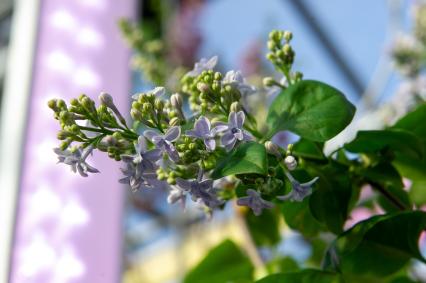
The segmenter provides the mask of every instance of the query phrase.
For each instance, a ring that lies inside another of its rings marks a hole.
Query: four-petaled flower
[[[137,99],[142,95],[149,95],[151,94],[155,96],[155,97],[159,97],[162,96],[165,92],[165,88],[163,87],[156,87],[153,89],[145,92],[139,93],[132,95],[132,99],[138,100]]]
[[[228,120],[228,124],[220,123],[219,122],[218,126],[226,126],[225,131],[226,131],[222,137],[221,142],[227,151],[233,149],[237,141],[248,141],[252,139],[252,136],[248,132],[243,129],[244,119],[245,121],[245,115],[243,111],[238,112],[230,112]]]
[[[274,207],[274,203],[262,199],[260,193],[255,190],[251,189],[248,189],[246,193],[247,193],[247,196],[243,197],[237,199],[237,205],[250,207],[255,215],[258,216],[261,214],[263,209],[270,209]]]
[[[137,145],[135,147],[136,154],[132,155],[121,155],[122,161],[126,163],[126,168],[121,169],[125,177],[119,180],[120,183],[129,184],[134,192],[139,190],[142,185],[150,186],[152,181],[156,179],[155,171],[156,167],[155,162],[159,160],[161,156],[161,150],[159,149],[148,150],[145,138],[143,136],[139,136]]]
[[[62,150],[58,148],[53,149],[57,155],[58,159],[58,163],[63,163],[70,166],[72,171],[76,174],[77,170],[79,174],[84,177],[86,177],[89,175],[86,173],[97,173],[100,171],[93,167],[86,162],[86,159],[93,149],[91,144],[84,152],[79,148],[74,151],[66,150]]]
[[[206,180],[202,180],[203,172],[201,169],[196,180],[187,180],[180,178],[176,178],[176,183],[178,187],[176,187],[182,191],[184,195],[189,194],[194,202],[202,202],[206,206],[210,208],[215,208],[223,203],[218,199],[216,195],[216,191],[213,187],[213,180],[208,179]]]
[[[236,71],[232,70],[228,71],[222,81],[222,82],[225,86],[226,84],[230,85],[238,90],[242,96],[246,96],[252,94],[256,92],[256,88],[255,87],[248,84],[247,84],[245,79],[240,71]]]
[[[189,71],[186,75],[186,76],[193,77],[199,76],[203,71],[208,70],[212,70],[216,65],[218,60],[218,56],[214,56],[209,59],[204,58],[200,59],[200,61],[195,63],[193,70]]]
[[[146,130],[143,135],[149,140],[154,143],[155,147],[163,152],[166,152],[171,160],[175,162],[179,161],[179,156],[175,146],[171,143],[177,140],[180,136],[181,130],[179,126],[173,126],[167,130],[167,132],[163,135],[153,130]]]
[[[289,179],[292,186],[292,191],[289,193],[285,195],[281,196],[277,196],[278,199],[283,200],[297,201],[299,202],[303,201],[304,198],[308,196],[312,193],[312,186],[319,178],[320,177],[316,177],[310,181],[302,184],[297,181],[290,173],[286,172],[285,173],[286,175],[288,179]]]
[[[216,143],[215,138],[216,134],[227,129],[227,125],[220,125],[216,127],[212,128],[211,127],[211,123],[206,117],[202,116],[195,122],[194,127],[194,128],[195,129],[186,131],[185,135],[192,137],[198,138],[203,140],[206,147],[209,151],[214,151],[216,147]]]

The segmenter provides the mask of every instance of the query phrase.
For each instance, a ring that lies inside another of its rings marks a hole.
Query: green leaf
[[[272,135],[281,130],[288,130],[308,140],[323,142],[332,138],[342,131],[351,121],[355,113],[355,108],[345,97],[340,91],[328,85],[321,82],[309,80],[304,80],[290,86],[278,95],[271,105],[267,118],[267,124]]]
[[[355,153],[373,153],[378,152],[384,149],[390,149],[394,151],[403,153],[411,157],[422,159],[423,153],[423,147],[420,139],[412,133],[404,130],[396,129],[390,129],[387,130],[359,131],[355,139],[351,142],[345,145],[345,148],[349,151]]]
[[[185,283],[206,283],[229,282],[246,279],[252,279],[253,267],[250,261],[233,242],[229,240],[226,240],[211,250],[205,258],[194,268],[186,275],[183,281]]]
[[[349,206],[352,195],[352,184],[345,167],[334,162],[333,162],[328,165],[319,167],[310,166],[310,172],[312,176],[319,176],[319,178],[315,185],[316,189],[310,197],[309,204],[312,215],[320,222],[326,225],[327,228],[333,233],[338,234],[343,231],[343,226],[347,219],[349,211]]]
[[[307,140],[303,139],[301,139],[296,143],[294,144],[293,149],[292,151],[294,155],[304,158],[322,160],[326,159],[323,153],[323,143],[320,143]]]
[[[297,272],[293,272],[281,273],[270,275],[255,282],[257,283],[338,283],[342,282],[339,274],[323,271],[311,269],[306,269]]]
[[[264,210],[261,215],[257,216],[250,212],[245,214],[245,218],[251,235],[257,247],[258,246],[262,246],[275,245],[281,240],[279,228],[279,219],[277,213],[273,210]]]
[[[420,138],[424,140],[426,140],[426,102],[418,107],[413,111],[407,114],[398,121],[395,124],[392,128],[402,129],[408,131],[409,131],[416,135]]]
[[[309,204],[307,201],[299,202],[290,202],[288,201],[283,203],[282,207],[282,211],[285,221],[290,228],[298,231],[307,238],[311,237],[316,236],[319,232],[323,230],[321,223],[312,216],[309,206]]]
[[[412,206],[410,198],[408,194],[404,189],[402,178],[397,170],[390,163],[386,163],[382,162],[372,167],[365,168],[361,173],[367,180],[380,185],[388,194],[392,196],[400,202],[405,208],[409,210]],[[383,209],[388,212],[396,212],[400,211],[400,207],[397,206],[387,198],[380,194],[379,193],[378,202]]]
[[[409,262],[411,258],[415,258],[425,262],[420,253],[418,246],[418,240],[421,233],[426,226],[426,213],[421,211],[400,212],[402,213],[376,216],[370,218],[357,224],[352,228],[339,236],[328,251],[325,262],[328,268],[333,267],[341,272],[345,278],[362,278],[381,277],[388,276],[396,272]],[[352,282],[363,282],[361,281],[349,281]]]
[[[254,142],[249,142],[240,145],[226,157],[222,160],[212,174],[212,177],[215,179],[230,175],[241,174],[247,174],[251,173],[265,175],[267,174],[268,163],[267,162],[267,154],[264,145]]]

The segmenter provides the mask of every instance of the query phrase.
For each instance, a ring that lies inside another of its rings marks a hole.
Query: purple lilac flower
[[[126,162],[126,168],[120,168],[125,177],[122,178],[118,181],[123,184],[129,184],[133,192],[140,190],[142,186],[146,186],[151,187],[151,182],[157,178],[154,168],[146,167],[145,168],[144,163],[140,163]]]
[[[193,70],[189,71],[186,75],[186,76],[195,77],[200,75],[203,71],[208,70],[212,70],[216,65],[218,60],[218,56],[213,56],[213,57],[209,59],[203,58],[198,62],[195,63]]]
[[[143,135],[152,142],[153,142],[156,148],[161,150],[161,152],[166,152],[171,160],[175,162],[179,161],[179,156],[177,151],[172,142],[176,141],[180,137],[181,131],[180,126],[173,126],[167,130],[167,132],[163,135],[156,131],[152,130],[146,130]]]
[[[58,159],[58,163],[63,163],[70,166],[72,171],[75,173],[78,172],[82,177],[86,177],[89,175],[86,173],[97,173],[100,171],[93,167],[86,162],[86,159],[93,149],[91,144],[84,152],[79,148],[74,151],[68,150],[62,150],[58,148],[53,149],[57,155]]]
[[[150,181],[157,179],[155,173],[156,167],[155,163],[160,159],[161,155],[161,150],[158,149],[148,150],[145,138],[141,135],[138,139],[138,142],[135,148],[136,153],[133,155],[121,155],[122,161],[126,163],[126,168],[121,169],[125,177],[119,180],[120,183],[130,184],[132,191],[138,191],[142,185],[151,186]]]
[[[255,190],[251,189],[247,189],[247,196],[243,197],[237,199],[237,205],[250,207],[255,215],[258,216],[261,214],[263,209],[270,209],[274,207],[274,203],[262,199],[260,193]]]
[[[213,187],[213,180],[209,179],[205,180],[202,180],[203,172],[201,169],[196,180],[187,180],[179,178],[176,178],[177,188],[181,190],[183,195],[190,194],[193,201],[196,202],[202,202],[206,206],[210,208],[215,208],[223,203],[218,199],[216,195],[216,191]]]
[[[256,92],[256,88],[255,87],[248,84],[247,84],[245,79],[240,71],[236,71],[232,70],[228,71],[222,81],[223,85],[230,85],[238,90],[243,97],[252,94]]]
[[[182,206],[182,208],[185,208],[186,198],[186,192],[178,187],[176,186],[171,186],[171,188],[169,194],[167,198],[167,202],[170,204],[173,204],[177,202],[180,202]]]
[[[198,138],[203,140],[206,147],[209,151],[214,151],[216,147],[216,143],[215,138],[216,134],[227,129],[227,125],[220,125],[216,127],[212,128],[211,127],[211,123],[206,117],[202,116],[195,122],[194,127],[194,128],[195,129],[186,131],[186,135],[191,137]]]
[[[235,145],[237,141],[248,141],[252,139],[252,136],[248,132],[243,129],[244,119],[245,121],[245,115],[243,111],[236,112],[230,112],[228,120],[228,124],[221,123],[217,126],[226,126],[226,131],[222,137],[221,142],[227,151],[230,151]]]
[[[286,172],[285,173],[286,175],[288,179],[289,179],[292,186],[292,191],[286,195],[282,196],[277,196],[278,199],[283,200],[297,201],[299,202],[303,201],[304,198],[308,196],[312,193],[312,186],[319,178],[320,177],[316,177],[310,181],[305,183],[300,183],[296,180],[294,178],[290,173]]]

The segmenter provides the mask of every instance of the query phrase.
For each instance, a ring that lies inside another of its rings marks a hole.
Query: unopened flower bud
[[[53,109],[52,110],[56,111],[57,107],[56,106],[57,104],[57,100],[56,99],[53,99],[49,100],[47,104],[49,108]]]
[[[99,98],[100,102],[110,108],[114,105],[113,99],[111,95],[105,92],[101,92],[101,95],[100,93]]]
[[[266,59],[272,61],[276,60],[275,59],[275,55],[273,53],[269,52],[266,56]]]
[[[60,109],[66,109],[66,104],[64,100],[60,99],[58,100],[56,100],[56,106]]]
[[[180,123],[180,121],[178,117],[173,117],[170,121],[170,123],[169,121],[170,126],[178,126]]]
[[[230,111],[233,112],[237,112],[241,110],[241,108],[240,104],[236,101],[232,103],[230,107]]]
[[[288,170],[292,171],[292,170],[296,169],[297,165],[297,162],[294,156],[290,155],[288,155],[284,160],[284,162],[286,166],[288,169]]]
[[[269,50],[273,50],[276,46],[276,42],[271,40],[267,42],[267,46]]]
[[[172,95],[170,99],[170,104],[171,102],[172,107],[180,109],[182,106],[183,102],[182,97],[179,93],[176,93]]]
[[[284,32],[283,36],[286,41],[288,42],[292,40],[293,36],[292,32],[288,31],[284,31]]]
[[[272,142],[270,141],[266,141],[265,144],[266,151],[270,154],[275,155],[277,157],[281,157],[281,154],[278,146]]]
[[[205,83],[204,83],[201,82],[197,84],[197,89],[202,93],[207,93],[209,90],[209,86]]]
[[[285,55],[289,55],[292,51],[292,49],[290,45],[289,44],[285,44],[282,48],[282,52],[283,51]]]
[[[80,105],[79,101],[77,101],[79,100],[74,98],[70,100],[70,105],[77,107]]]
[[[275,81],[272,77],[265,77],[263,80],[263,85],[266,87],[270,87],[274,85]]]
[[[164,101],[160,99],[155,99],[155,108],[159,110],[162,110],[164,107]]]
[[[215,72],[214,77],[214,79],[220,81],[222,78],[222,74],[219,72]]]

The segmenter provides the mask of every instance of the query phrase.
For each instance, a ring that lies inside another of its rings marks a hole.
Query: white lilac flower
[[[248,189],[246,193],[247,193],[247,196],[243,197],[237,199],[237,205],[250,207],[255,215],[258,216],[261,214],[263,209],[270,209],[274,207],[274,203],[262,199],[260,193],[255,190],[251,189]]]
[[[216,191],[213,187],[213,180],[210,179],[202,180],[203,173],[200,169],[197,179],[193,180],[187,180],[180,178],[176,178],[176,184],[178,189],[182,190],[183,194],[190,194],[193,201],[196,202],[202,202],[206,206],[210,208],[215,208],[223,203],[218,199],[216,195]]]
[[[215,138],[216,134],[227,129],[227,125],[220,125],[216,127],[212,128],[211,129],[211,124],[207,117],[202,116],[195,122],[194,127],[194,128],[195,129],[186,131],[185,135],[196,138],[201,139],[203,140],[206,147],[209,151],[214,151],[216,147],[216,143]]]
[[[292,186],[292,191],[286,195],[282,196],[277,196],[278,199],[283,200],[297,201],[299,202],[303,201],[304,198],[308,196],[312,193],[312,185],[320,178],[316,177],[310,181],[305,183],[300,183],[296,180],[294,178],[290,173],[286,172],[285,173],[286,175],[288,179],[289,179]]]
[[[151,94],[155,96],[155,97],[159,97],[165,94],[165,88],[163,87],[155,87],[155,88],[146,92],[139,93],[132,95],[132,99],[133,99],[137,100],[140,96],[145,95],[149,95]]]
[[[245,120],[245,115],[243,111],[236,112],[230,112],[228,120],[228,124],[218,123],[218,126],[223,127],[223,128],[225,132],[220,141],[227,151],[230,151],[235,145],[237,141],[248,141],[252,139],[252,136],[248,132],[243,129],[243,125]]]
[[[86,159],[93,149],[91,144],[84,152],[79,148],[74,151],[66,150],[62,150],[58,148],[54,148],[54,151],[57,155],[58,159],[58,163],[63,163],[70,166],[72,171],[75,173],[78,172],[81,176],[86,177],[89,175],[86,173],[97,173],[100,171],[93,167],[86,162]]]
[[[171,186],[171,188],[169,194],[167,198],[167,202],[170,204],[175,204],[173,203],[180,202],[181,204],[183,209],[185,208],[186,198],[186,192],[178,187],[176,186]]]
[[[212,70],[216,65],[218,60],[218,56],[214,56],[209,59],[203,58],[198,62],[195,63],[193,70],[189,71],[186,75],[186,76],[193,77],[199,76],[202,72],[208,70]]]
[[[252,94],[256,92],[256,88],[255,87],[248,84],[247,84],[245,79],[240,71],[236,71],[232,70],[228,71],[222,81],[223,85],[230,85],[239,91],[240,93],[243,97]]]
[[[180,126],[173,126],[168,129],[167,132],[163,135],[156,131],[152,130],[146,130],[143,135],[152,142],[154,143],[155,147],[163,152],[167,153],[170,159],[175,162],[179,161],[179,156],[177,151],[172,142],[176,141],[180,137],[181,131]]]
[[[126,168],[121,169],[125,177],[119,180],[120,183],[129,184],[133,191],[138,191],[142,185],[151,186],[151,181],[156,179],[155,171],[156,167],[155,162],[159,160],[161,156],[161,150],[158,149],[148,150],[145,138],[141,136],[138,138],[138,142],[135,148],[136,153],[133,155],[121,155],[122,161],[126,163]]]

